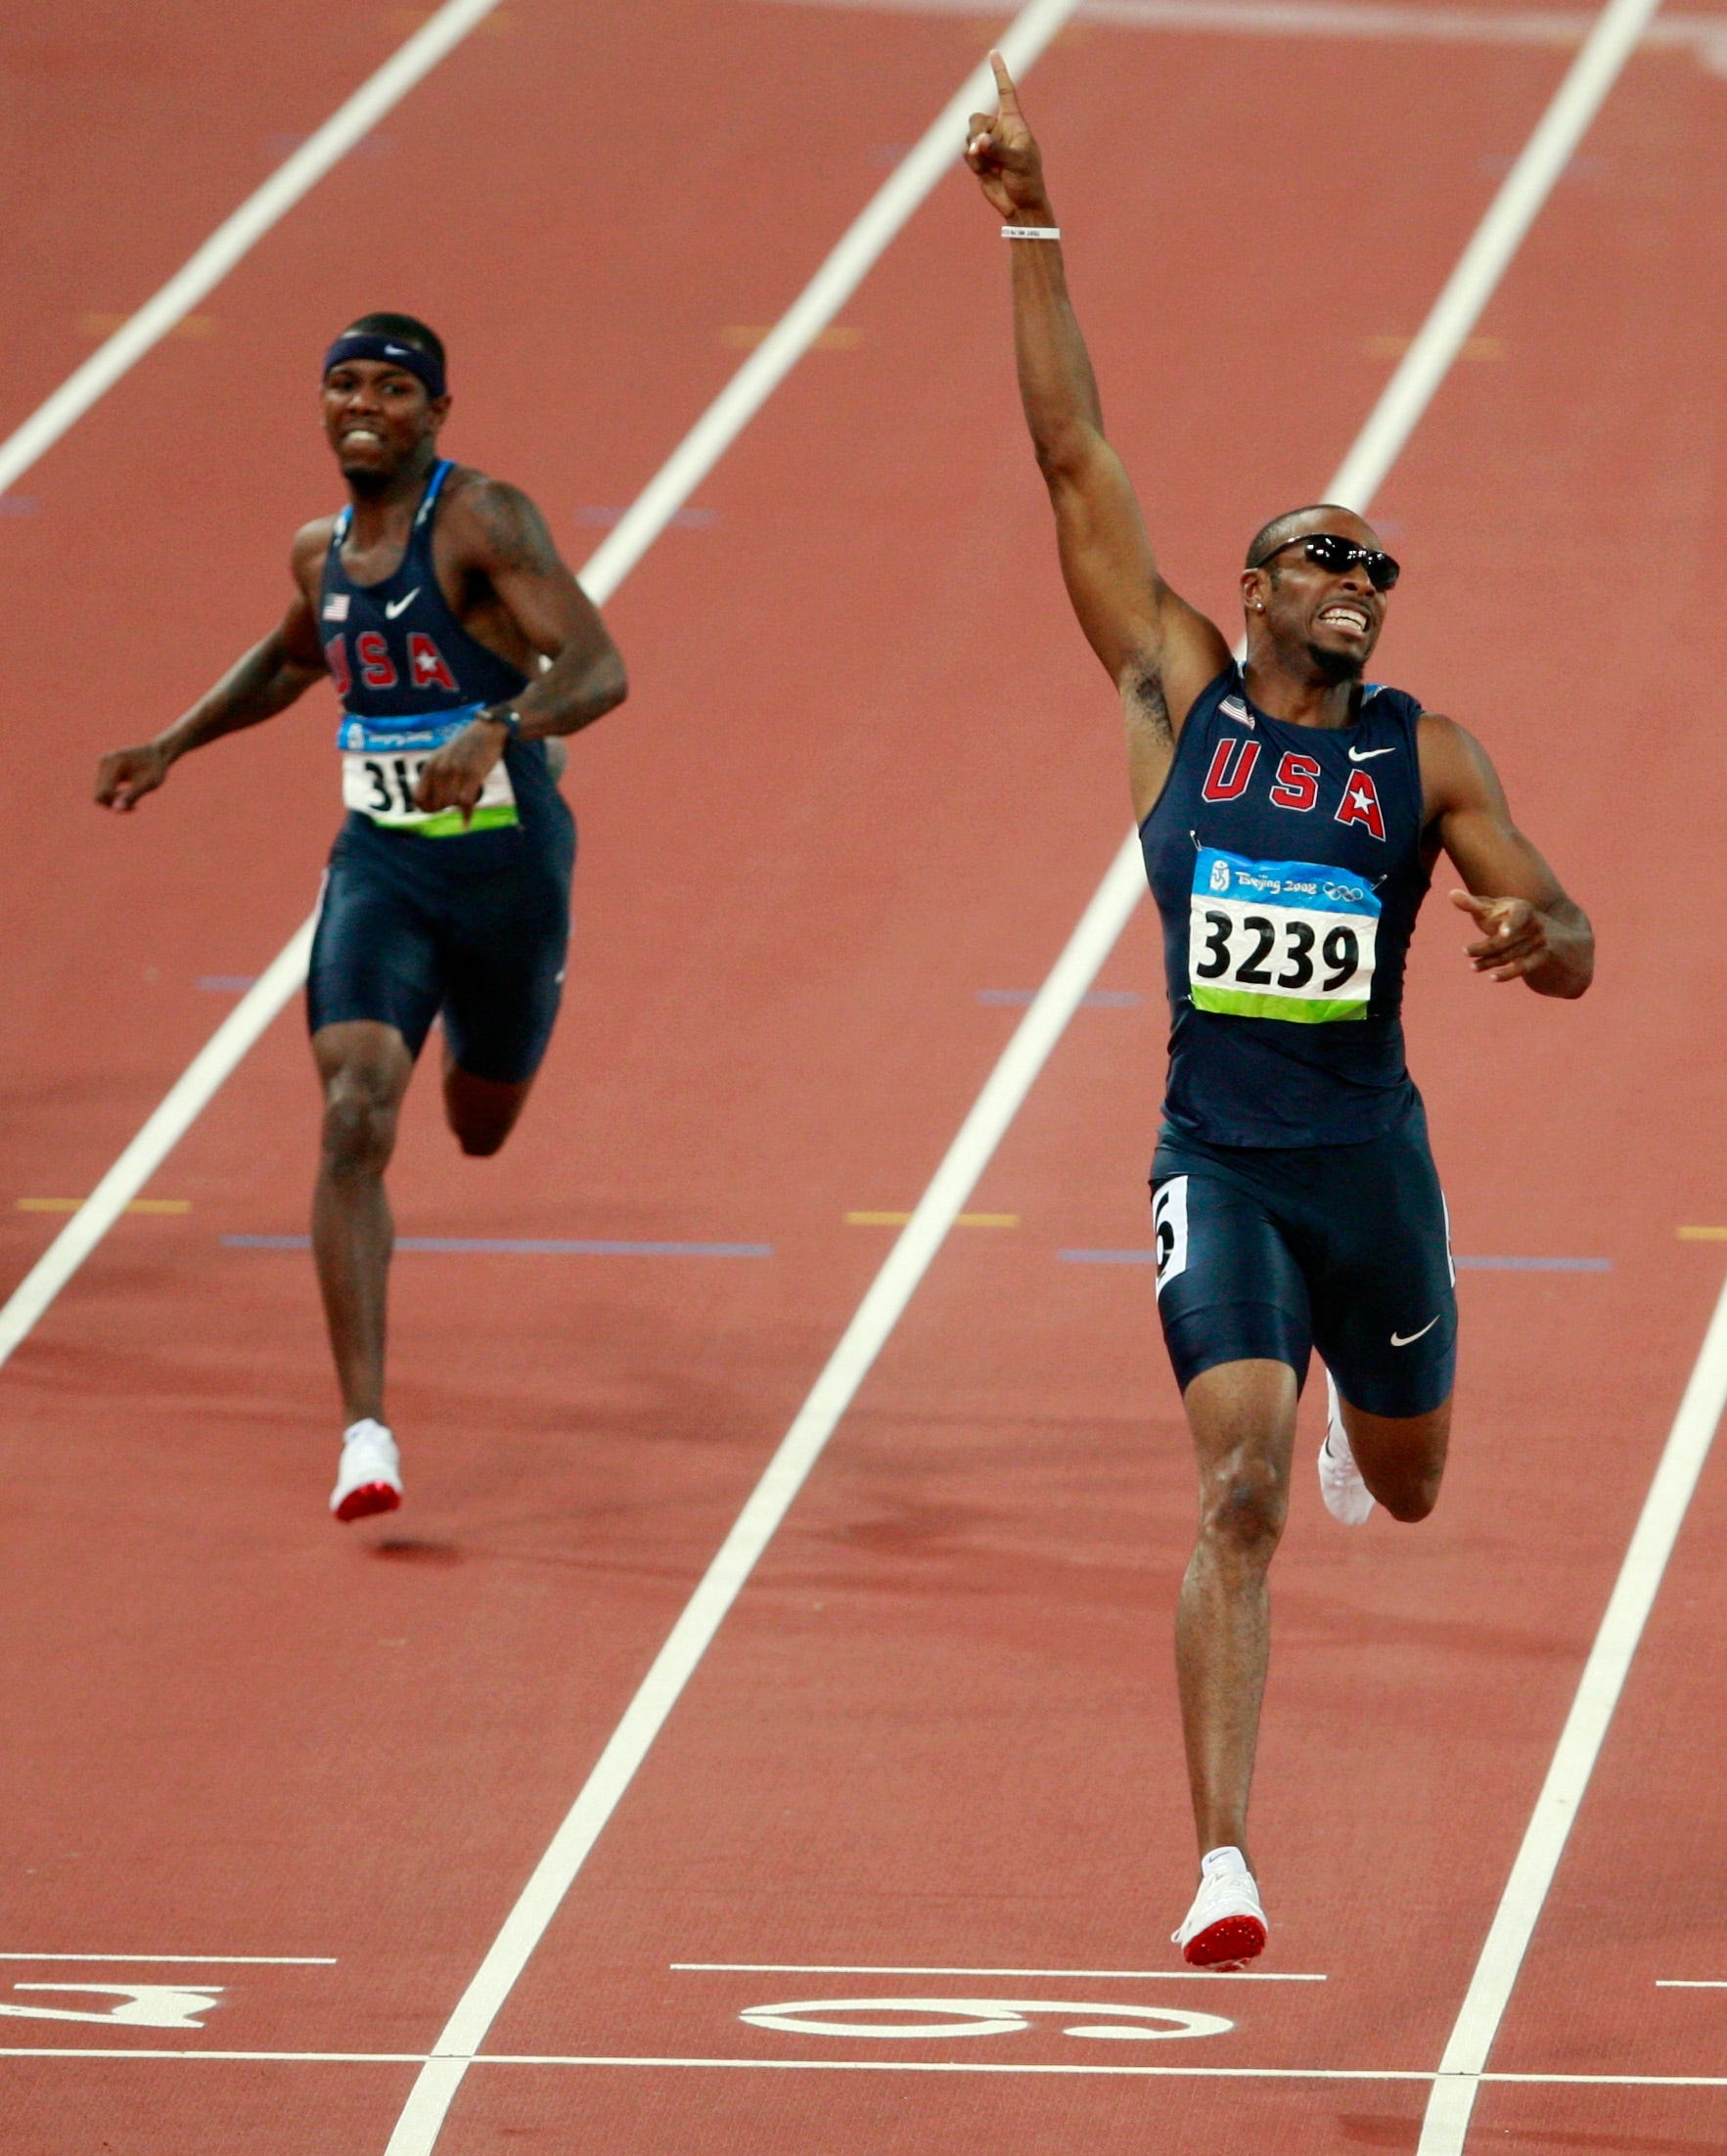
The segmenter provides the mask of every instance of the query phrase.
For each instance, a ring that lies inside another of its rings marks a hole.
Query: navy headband
[[[325,376],[341,362],[361,359],[385,361],[414,375],[423,382],[432,398],[439,398],[446,393],[443,365],[436,356],[417,345],[386,336],[356,331],[340,336],[326,352],[322,371]]]

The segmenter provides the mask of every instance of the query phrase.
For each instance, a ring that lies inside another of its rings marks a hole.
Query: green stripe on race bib
[[[516,806],[512,803],[477,807],[470,821],[465,824],[458,809],[450,809],[440,812],[426,821],[405,827],[419,836],[437,838],[466,835],[473,832],[520,826],[520,819]]]
[[[1367,1012],[1365,1001],[1341,1002],[1310,998],[1301,1000],[1240,989],[1214,988],[1197,982],[1191,989],[1191,1001],[1197,1009],[1233,1014],[1310,1024],[1365,1019]]]

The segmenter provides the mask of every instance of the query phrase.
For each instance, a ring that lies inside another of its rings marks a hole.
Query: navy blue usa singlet
[[[424,759],[484,709],[521,696],[528,677],[468,633],[442,597],[432,557],[432,532],[437,503],[452,464],[443,459],[431,473],[400,565],[389,577],[368,586],[351,580],[342,566],[341,551],[353,515],[350,507],[338,516],[323,568],[318,610],[325,659],[343,708],[337,741],[345,760],[344,794],[350,809],[349,827],[454,843],[437,851],[440,866],[467,870],[500,865],[526,844],[557,850],[568,813],[549,774],[543,741],[508,742],[499,769],[468,826],[454,809],[430,818],[415,813],[411,794]],[[518,831],[523,835],[499,845],[492,834]]]
[[[1240,668],[1233,663],[1198,698],[1182,731],[1164,791],[1139,830],[1147,873],[1161,918],[1172,1026],[1164,1115],[1170,1132],[1226,1146],[1290,1147],[1358,1144],[1388,1131],[1417,1101],[1405,1063],[1400,1011],[1406,951],[1430,877],[1423,845],[1423,794],[1417,748],[1418,700],[1397,690],[1366,685],[1355,725],[1336,730],[1289,726],[1250,704]]]
[[[432,556],[433,514],[451,465],[441,462],[432,472],[400,565],[388,578],[364,586],[347,577],[340,558],[350,513],[339,517],[324,566],[318,606],[325,656],[343,705],[338,735],[348,813],[333,846],[309,964],[306,1011],[311,1031],[356,1019],[393,1026],[416,1056],[440,1011],[448,1047],[465,1072],[506,1084],[529,1079],[546,1052],[559,1007],[568,939],[575,831],[539,741],[508,742],[469,826],[455,809],[425,815],[412,798],[424,760],[484,708],[519,696],[526,677],[469,634],[442,598]]]

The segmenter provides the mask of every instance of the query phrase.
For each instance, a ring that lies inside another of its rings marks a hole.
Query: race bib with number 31
[[[388,828],[415,830],[427,835],[452,835],[461,831],[516,824],[519,820],[513,786],[502,756],[489,770],[472,819],[465,824],[458,810],[424,811],[414,798],[422,772],[431,756],[469,723],[480,706],[476,705],[412,728],[385,728],[345,713],[337,738],[342,754],[342,793],[344,805]]]
[[[1311,863],[1255,861],[1211,848],[1201,848],[1196,859],[1190,913],[1189,968],[1191,999],[1196,1009],[1309,1024],[1365,1018],[1373,984],[1380,901],[1367,879],[1337,869]]]

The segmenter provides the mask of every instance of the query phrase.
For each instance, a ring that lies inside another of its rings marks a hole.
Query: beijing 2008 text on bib
[[[411,726],[385,725],[344,712],[337,735],[342,757],[342,794],[344,805],[386,828],[413,831],[428,836],[446,836],[519,824],[515,793],[503,755],[488,772],[477,803],[467,823],[458,809],[423,811],[414,800],[419,780],[430,757],[464,729],[483,706],[477,705],[432,716]]]
[[[1188,953],[1191,1001],[1198,1010],[1309,1024],[1365,1018],[1373,982],[1381,901],[1366,879],[1336,868],[1295,861],[1258,861],[1204,846],[1197,852],[1192,890]]]

